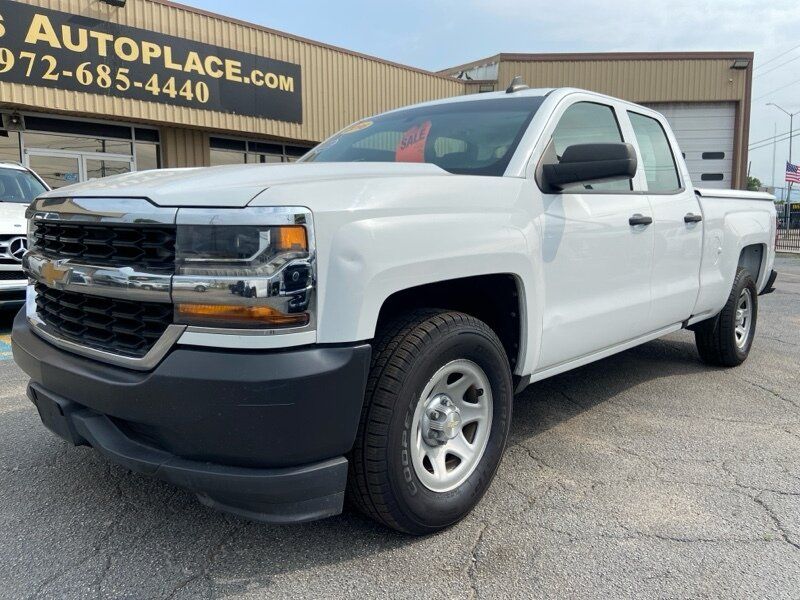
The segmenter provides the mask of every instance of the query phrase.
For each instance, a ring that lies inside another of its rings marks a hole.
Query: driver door
[[[651,225],[632,225],[629,220],[637,216],[653,216],[648,197],[638,190],[637,179],[588,184],[574,184],[557,193],[543,193],[542,254],[545,297],[539,371],[558,366],[638,337],[649,331],[648,322],[651,300],[650,278],[653,258],[654,235]],[[542,161],[557,161],[567,147],[575,144],[621,142],[635,143],[630,135],[624,136],[620,125],[622,112],[613,104],[602,104],[593,99],[568,101],[559,107],[545,132],[546,147]]]

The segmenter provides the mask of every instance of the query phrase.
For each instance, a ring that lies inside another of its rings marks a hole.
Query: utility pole
[[[777,123],[774,123],[773,151],[772,156],[772,182],[773,194],[776,187],[776,179],[775,175],[776,163],[777,133]]]
[[[774,103],[768,103],[767,106],[773,106],[788,115],[790,119],[790,126],[789,149],[789,158],[788,162],[792,163],[793,135],[793,117],[798,114],[800,114],[800,110],[793,113],[786,110],[778,105]],[[792,182],[788,182],[787,198],[787,202],[791,202],[791,196]]]

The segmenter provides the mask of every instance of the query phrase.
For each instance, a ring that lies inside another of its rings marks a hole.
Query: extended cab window
[[[610,106],[588,102],[578,102],[567,109],[561,118],[552,135],[552,145],[547,149],[550,153],[555,152],[555,156],[549,159],[559,161],[567,147],[577,144],[602,143],[619,143],[623,142],[622,134],[613,110]],[[630,191],[632,187],[631,179],[615,181],[573,185],[564,187],[564,192],[575,191]]]
[[[401,110],[365,120],[352,125],[317,147],[303,158],[301,162],[413,162],[434,164],[451,173],[473,175],[502,176],[531,120],[544,98],[525,96],[513,98],[447,103]]]
[[[0,169],[0,202],[24,203],[26,204],[31,202],[40,194],[46,191],[44,187],[39,180],[30,173],[26,171],[14,169]]]
[[[636,113],[628,112],[640,151],[649,191],[657,193],[669,193],[678,191],[681,187],[675,161],[665,132],[658,120]]]

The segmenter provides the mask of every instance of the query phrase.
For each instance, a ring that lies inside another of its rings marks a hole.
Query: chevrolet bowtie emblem
[[[58,283],[65,283],[68,279],[71,269],[65,266],[61,266],[55,263],[49,262],[44,264],[41,270],[41,278],[44,284],[50,287],[54,287]]]

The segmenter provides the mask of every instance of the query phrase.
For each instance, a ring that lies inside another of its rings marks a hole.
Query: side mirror
[[[630,179],[634,177],[637,169],[637,159],[634,147],[627,143],[592,143],[572,145],[566,148],[559,163],[543,165],[542,176],[546,185],[552,189],[559,190],[568,184],[584,183]]]

